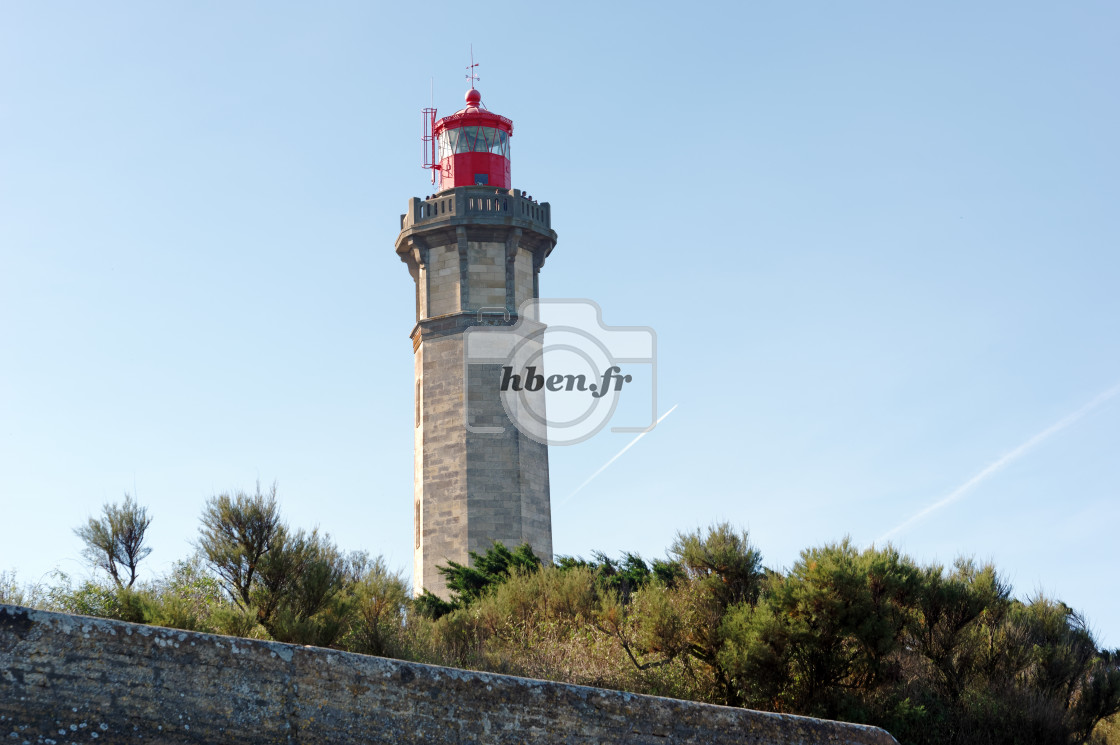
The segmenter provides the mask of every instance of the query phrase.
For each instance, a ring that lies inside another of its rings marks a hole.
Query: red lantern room
[[[513,126],[512,120],[486,110],[481,103],[481,94],[473,86],[465,95],[466,108],[435,121],[435,109],[424,110],[428,118],[425,122],[425,166],[435,171],[439,172],[439,191],[455,187],[480,185],[506,189],[511,188],[510,142]]]

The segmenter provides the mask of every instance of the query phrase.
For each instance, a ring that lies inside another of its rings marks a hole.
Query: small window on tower
[[[480,174],[476,173],[474,176],[474,185],[488,185],[488,174]]]

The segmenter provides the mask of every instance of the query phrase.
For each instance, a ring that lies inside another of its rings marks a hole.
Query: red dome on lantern
[[[437,164],[440,174],[439,191],[460,186],[482,185],[505,189],[511,188],[510,146],[509,141],[512,136],[513,122],[482,107],[480,91],[472,87],[465,95],[466,107],[433,123],[431,131],[438,146]]]

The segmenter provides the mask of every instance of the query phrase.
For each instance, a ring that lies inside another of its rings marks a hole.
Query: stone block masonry
[[[506,745],[534,742],[585,745],[612,743],[675,745],[895,744],[895,740],[882,729],[418,664],[307,647],[197,633],[0,605],[0,743],[210,743],[219,744],[332,743],[461,745],[467,743]]]
[[[556,242],[549,205],[532,202],[516,190],[460,186],[422,200],[410,199],[394,249],[407,266],[416,288],[416,323],[411,334],[414,357],[416,412],[414,428],[414,592],[428,590],[448,600],[450,593],[439,567],[451,562],[470,564],[470,552],[483,554],[498,540],[511,549],[528,542],[541,560],[549,563],[553,556],[547,446],[518,431],[507,416],[498,387],[500,369],[494,366],[487,379],[478,365],[467,375],[466,329],[480,325],[511,325],[524,302],[538,297],[540,270]],[[467,421],[474,427],[497,429],[496,433],[468,430]]]

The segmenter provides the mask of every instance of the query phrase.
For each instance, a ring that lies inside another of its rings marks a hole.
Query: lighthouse
[[[511,548],[527,542],[544,562],[553,559],[547,445],[514,427],[500,397],[501,364],[470,364],[466,330],[478,326],[525,328],[529,318],[519,324],[518,309],[539,296],[539,271],[556,243],[549,206],[512,187],[510,148],[514,122],[485,108],[472,76],[463,109],[437,120],[435,109],[424,110],[424,166],[431,170],[434,195],[410,198],[394,248],[415,281],[415,323],[411,332],[415,371],[414,466],[414,592],[426,589],[446,599],[449,593],[437,567],[451,561],[469,564],[469,552],[485,553],[497,540]]]

